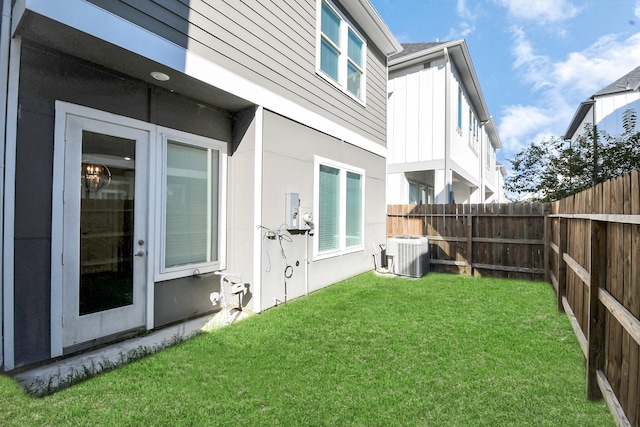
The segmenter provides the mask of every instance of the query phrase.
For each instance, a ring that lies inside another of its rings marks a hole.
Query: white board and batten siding
[[[266,1],[206,0],[88,0],[93,3],[123,18],[178,44],[192,52],[315,113],[319,114],[384,147],[386,134],[386,60],[370,42],[367,51],[366,101],[364,106],[316,74],[316,0]]]
[[[599,97],[596,103],[596,120],[601,120],[613,112],[626,106],[640,99],[640,92],[634,91],[628,91],[605,96]],[[587,115],[586,120],[592,120],[592,118]]]
[[[419,162],[444,159],[445,121],[444,101],[445,91],[445,68],[432,67],[423,70],[421,65],[415,72],[393,76],[390,80],[388,89],[389,93],[388,107],[389,111],[390,131],[388,142],[388,164],[398,164],[414,162]]]

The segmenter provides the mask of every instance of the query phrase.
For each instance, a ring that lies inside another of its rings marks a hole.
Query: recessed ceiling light
[[[154,71],[150,73],[153,78],[159,81],[168,81],[170,78],[170,76],[162,72],[156,71]]]

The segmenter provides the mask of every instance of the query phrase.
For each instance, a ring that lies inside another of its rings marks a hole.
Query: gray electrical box
[[[301,221],[299,209],[300,209],[299,193],[285,193],[285,222],[287,230],[298,230],[300,227],[300,221]]]
[[[285,193],[285,224],[288,231],[296,230],[307,231],[313,229],[313,217],[310,208],[302,207],[300,205],[299,193]]]

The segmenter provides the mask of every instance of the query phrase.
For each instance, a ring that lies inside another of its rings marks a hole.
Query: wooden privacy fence
[[[545,248],[545,217],[550,211],[550,205],[537,203],[516,203],[510,204],[476,205],[389,205],[387,211],[387,233],[388,237],[403,235],[428,237],[430,246],[431,270],[479,276],[522,278],[537,280],[545,280],[545,260],[548,253]]]
[[[550,255],[549,262],[549,278],[557,292],[558,308],[568,315],[587,361],[587,393],[590,399],[605,397],[619,425],[640,426],[640,195],[640,173],[635,172],[609,181],[552,205],[552,213],[548,218]]]
[[[590,399],[605,398],[619,426],[640,427],[640,172],[635,172],[606,182],[576,195],[552,204],[440,205],[389,205],[387,213],[387,236],[405,235],[429,237],[432,270],[461,273],[469,275],[508,277],[549,281],[556,290],[558,309],[567,313],[586,359],[587,395]]]

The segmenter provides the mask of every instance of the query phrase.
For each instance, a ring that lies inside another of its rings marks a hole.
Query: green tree
[[[573,142],[554,137],[544,139],[538,143],[534,142],[511,159],[512,173],[506,178],[505,189],[520,198],[525,196],[542,201],[552,201],[559,200],[586,189],[596,184],[640,168],[640,132],[636,130],[637,116],[635,110],[629,109],[624,112],[622,124],[624,130],[622,134],[613,136],[595,126],[588,125],[583,135]]]

